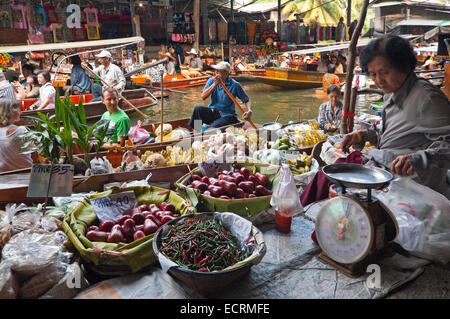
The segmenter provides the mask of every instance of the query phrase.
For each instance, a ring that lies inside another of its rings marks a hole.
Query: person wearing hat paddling
[[[287,63],[290,63],[289,55],[288,53],[284,53],[282,56],[282,61],[279,67],[282,68],[289,68],[289,64]]]
[[[123,73],[119,67],[111,62],[112,58],[111,53],[103,49],[99,54],[95,55],[98,59],[101,65],[91,70],[102,79],[110,86],[118,90],[120,94],[125,88],[126,84],[126,80]],[[88,67],[86,62],[82,62],[82,66],[86,71]],[[103,85],[103,90],[108,86]]]
[[[190,58],[188,66],[182,65],[180,65],[181,70],[181,74],[186,78],[197,77],[202,75],[203,67],[203,63],[199,57],[198,56],[198,52],[194,49],[196,48],[190,48],[192,49],[188,52],[186,53],[190,55]]]
[[[200,132],[201,129],[197,121],[207,124],[211,128],[216,128],[232,124],[238,123],[238,120],[235,109],[235,104],[220,84],[222,82],[225,86],[235,98],[238,97],[246,105],[247,111],[243,115],[244,120],[251,120],[252,112],[250,99],[243,89],[240,83],[230,77],[231,69],[231,65],[227,62],[223,61],[215,65],[210,66],[215,69],[215,76],[208,79],[202,92],[201,97],[204,100],[210,97],[212,98],[208,107],[200,106],[196,106],[189,122],[189,126]]]

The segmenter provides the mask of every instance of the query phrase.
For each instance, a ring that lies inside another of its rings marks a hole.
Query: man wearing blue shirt
[[[214,76],[208,80],[202,92],[201,97],[204,100],[211,96],[209,107],[197,106],[194,109],[188,125],[198,131],[201,131],[201,123],[209,124],[209,128],[216,128],[232,124],[238,123],[238,120],[235,109],[235,104],[224,90],[220,83],[223,83],[233,96],[238,98],[247,106],[247,111],[243,115],[244,120],[251,120],[252,111],[251,108],[251,101],[240,84],[240,83],[228,76],[231,72],[231,65],[224,61],[212,66],[216,71]]]

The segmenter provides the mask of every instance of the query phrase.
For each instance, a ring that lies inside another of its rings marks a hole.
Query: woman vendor
[[[367,73],[384,93],[384,105],[382,111],[382,126],[378,129],[371,129],[358,131],[345,135],[342,142],[343,151],[348,152],[350,146],[356,144],[363,145],[367,140],[378,148],[369,150],[364,156],[367,164],[382,167],[389,170],[392,165],[396,166],[401,159],[397,157],[425,150],[434,151],[450,149],[450,103],[447,97],[436,87],[425,79],[416,76],[414,72],[417,62],[413,49],[406,40],[398,36],[387,35],[371,41],[365,49],[360,53],[360,64],[363,71]],[[414,179],[418,182],[433,189],[450,198],[450,185],[448,179],[448,168],[435,165],[424,167],[413,167],[417,174]],[[396,167],[392,172],[398,172]]]
[[[340,100],[341,94],[339,86],[332,84],[327,89],[327,94],[329,101],[320,105],[318,119],[319,127],[323,130],[331,132],[336,131],[340,127],[342,108],[343,106]]]
[[[237,97],[247,106],[247,111],[243,115],[244,120],[250,120],[252,114],[251,103],[249,98],[243,89],[240,83],[230,77],[231,69],[231,65],[227,62],[223,61],[215,65],[210,66],[215,69],[215,76],[208,79],[202,92],[201,97],[204,100],[211,96],[211,101],[209,107],[197,106],[194,109],[188,125],[197,131],[201,131],[202,124],[198,125],[196,121],[203,123],[208,124],[210,128],[215,128],[237,123],[238,119],[235,110],[235,105],[220,84],[222,82],[225,86],[235,98]]]

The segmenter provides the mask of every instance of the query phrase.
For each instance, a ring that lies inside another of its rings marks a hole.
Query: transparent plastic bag
[[[122,158],[121,166],[125,172],[135,170],[140,170],[142,169],[144,165],[139,157],[140,156],[135,155],[132,151],[128,151],[126,152],[125,152]]]
[[[427,187],[417,183],[410,178],[401,177],[392,181],[387,192],[377,191],[376,197],[391,210],[397,221],[399,228],[399,233],[395,240],[399,244],[406,250],[420,257],[440,262],[444,264],[450,262],[450,203],[446,197]]]
[[[301,204],[298,191],[297,190],[294,178],[290,169],[287,164],[283,164],[282,167],[281,177],[278,184],[276,184],[272,194],[270,204],[283,215],[287,217],[293,216],[294,214],[303,210],[303,206]]]
[[[0,249],[9,241],[11,237],[20,232],[29,229],[37,227],[37,225],[41,217],[41,213],[36,209],[25,209],[28,207],[24,204],[7,204],[5,213],[0,223],[0,236],[1,234]]]
[[[142,127],[142,122],[138,119],[137,125],[130,128],[128,135],[129,139],[130,138],[134,145],[144,144],[149,138],[150,136],[149,132],[143,128]]]
[[[97,157],[93,158],[90,162],[91,169],[86,170],[86,176],[92,175],[105,174],[109,174],[114,172],[114,169],[108,159],[107,159],[105,155],[103,158]]]

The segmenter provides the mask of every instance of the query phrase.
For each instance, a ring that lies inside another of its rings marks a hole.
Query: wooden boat
[[[266,68],[266,76],[254,76],[248,75],[252,80],[275,86],[287,88],[303,89],[316,88],[322,87],[323,83],[322,80],[324,73],[312,71],[299,71],[290,69],[280,68]],[[341,82],[345,81],[346,74],[337,74]]]
[[[240,75],[244,75],[261,76],[266,76],[266,70],[264,69],[246,69],[248,70],[236,71],[235,74],[239,76]]]
[[[81,193],[93,191],[103,191],[103,185],[110,183],[121,183],[146,179],[151,172],[152,175],[148,182],[157,186],[165,185],[172,185],[180,178],[189,172],[189,169],[195,168],[198,164],[191,164],[187,165],[181,165],[155,168],[144,170],[117,173],[93,175],[94,176],[76,176],[73,180],[73,193]],[[30,170],[27,172],[13,173],[0,175],[0,209],[4,209],[7,203],[24,203],[28,205],[45,202],[45,198],[33,198],[27,197],[28,186],[30,175]],[[49,199],[49,205],[51,205],[51,199]]]
[[[164,78],[164,88],[181,88],[185,87],[204,86],[210,77],[210,76],[207,75],[198,77],[190,78],[186,78],[182,75],[181,74],[177,74],[175,75],[166,75]],[[158,82],[153,82],[152,85],[154,87],[160,87],[162,83]]]
[[[86,118],[92,120],[100,119],[103,114],[106,110],[106,108],[101,101],[91,102],[92,98],[92,94],[86,94],[84,95],[74,95],[70,96],[71,100],[76,104],[81,100],[85,108]],[[138,89],[134,90],[126,90],[121,94],[138,109],[143,109],[157,104],[157,101],[151,96],[147,90],[143,89]],[[24,116],[30,116],[37,117],[38,112],[44,113],[48,115],[53,115],[55,111],[54,109],[46,109],[42,110],[31,110],[23,111],[21,115],[21,120],[15,125],[32,126],[32,121]],[[134,108],[123,101],[121,107],[126,113],[134,111]],[[33,99],[20,100],[22,107],[26,108],[33,103]]]

